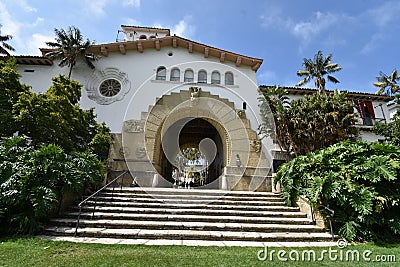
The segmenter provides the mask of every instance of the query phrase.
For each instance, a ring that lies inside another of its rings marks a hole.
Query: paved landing
[[[74,237],[56,236],[50,236],[42,235],[38,238],[49,239],[55,241],[64,241],[80,243],[114,244],[139,245],[157,245],[161,246],[163,245],[196,246],[207,246],[230,247],[238,246],[239,247],[285,247],[329,247],[336,246],[338,242],[268,242],[260,242],[238,241],[216,241],[194,240],[176,240],[156,239],[158,240],[150,239],[129,239],[107,238]]]

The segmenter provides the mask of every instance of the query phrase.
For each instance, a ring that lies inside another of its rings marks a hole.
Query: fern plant
[[[294,204],[300,194],[293,187],[300,188],[303,193],[307,195],[316,208],[320,205],[327,205],[335,211],[335,219],[337,226],[337,233],[349,240],[373,240],[386,239],[400,235],[400,147],[388,144],[356,142],[346,141],[296,158],[290,162],[282,165],[276,176],[275,183],[281,183],[282,195],[288,204]]]

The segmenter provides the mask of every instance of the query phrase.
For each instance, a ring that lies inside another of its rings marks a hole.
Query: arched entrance
[[[160,175],[170,182],[174,184],[173,174],[174,170],[178,172],[178,176],[189,171],[193,178],[193,185],[198,186],[209,184],[213,182],[220,177],[225,166],[223,141],[218,131],[207,119],[201,118],[184,118],[175,122],[165,133],[160,143]],[[200,151],[199,156],[188,160],[183,151],[188,151],[188,149],[194,151]],[[175,138],[178,138],[176,147],[168,147],[168,145],[174,146],[174,141],[169,141]],[[212,143],[212,147],[203,145],[205,141]]]

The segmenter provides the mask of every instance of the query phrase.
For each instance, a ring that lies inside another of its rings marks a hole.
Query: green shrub
[[[34,234],[41,230],[44,222],[51,212],[56,210],[64,194],[68,192],[73,192],[78,193],[86,186],[96,185],[100,183],[104,177],[103,172],[103,167],[95,155],[83,152],[70,154],[66,154],[61,148],[55,145],[44,145],[36,149],[31,145],[31,141],[26,137],[13,137],[2,139],[0,145],[0,235],[19,234]]]
[[[275,182],[281,184],[282,194],[288,204],[294,204],[300,193],[292,187],[302,190],[304,194],[308,196],[314,206],[327,205],[334,210],[338,233],[343,237],[349,240],[387,240],[395,236],[399,237],[400,231],[400,147],[388,144],[353,142],[346,141],[306,155],[298,157],[282,166],[278,172]]]

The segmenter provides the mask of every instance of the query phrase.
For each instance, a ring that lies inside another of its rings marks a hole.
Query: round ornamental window
[[[100,94],[106,97],[112,97],[118,94],[121,90],[121,84],[118,80],[112,79],[107,79],[102,82],[99,88]]]

